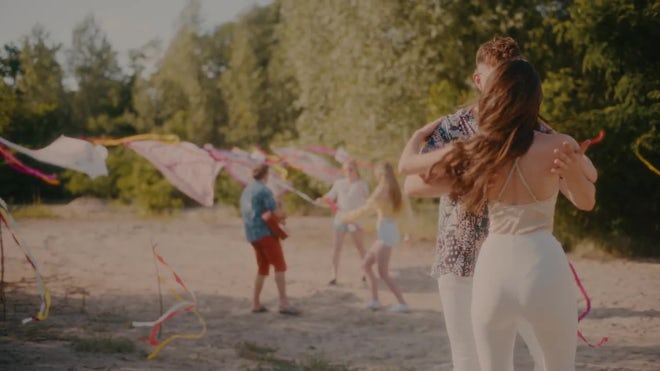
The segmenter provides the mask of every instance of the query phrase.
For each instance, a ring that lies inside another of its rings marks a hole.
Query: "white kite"
[[[0,143],[16,151],[27,155],[39,161],[65,168],[74,170],[85,173],[93,179],[99,176],[108,175],[108,170],[105,163],[108,153],[107,149],[103,146],[94,144],[84,140],[69,137],[62,135],[46,147],[36,150],[32,150],[13,143],[5,139],[0,137]]]

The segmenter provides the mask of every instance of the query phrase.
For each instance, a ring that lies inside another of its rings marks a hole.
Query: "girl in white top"
[[[334,229],[333,240],[332,277],[329,284],[333,285],[337,284],[340,255],[346,233],[351,234],[361,259],[364,258],[365,252],[363,238],[363,232],[359,224],[353,223],[342,223],[339,217],[339,213],[356,209],[364,204],[369,195],[368,187],[366,182],[362,180],[355,160],[349,160],[344,163],[342,167],[345,177],[335,181],[332,187],[328,193],[317,200],[317,202],[321,202],[325,199],[334,202],[337,207],[337,211],[333,224]]]
[[[428,167],[426,181],[454,198],[459,198],[467,208],[474,210],[488,203],[490,226],[488,235],[481,247],[474,272],[471,317],[481,371],[512,371],[516,324],[524,319],[531,325],[541,348],[545,371],[575,371],[577,328],[577,302],[575,286],[567,259],[559,243],[552,234],[554,210],[559,189],[579,209],[590,210],[594,207],[596,171],[584,153],[589,142],[579,146],[571,136],[557,133],[544,134],[538,131],[538,113],[542,98],[540,79],[531,64],[523,60],[503,62],[491,74],[479,103],[479,132],[469,139],[455,142],[437,151],[417,156],[411,144],[403,151]]]

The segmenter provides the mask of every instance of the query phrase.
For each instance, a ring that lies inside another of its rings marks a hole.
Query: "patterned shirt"
[[[488,229],[488,216],[486,207],[476,214],[468,211],[459,203],[451,200],[447,195],[440,198],[435,260],[430,273],[435,277],[445,274],[452,274],[463,277],[473,276],[474,269],[479,248],[487,235]],[[427,152],[437,149],[454,140],[469,137],[476,133],[477,126],[476,119],[470,109],[461,109],[455,113],[441,118],[438,126],[429,138],[421,152]]]
[[[272,192],[265,184],[259,181],[255,180],[248,185],[242,192],[240,200],[240,209],[245,228],[246,239],[250,242],[254,242],[268,235],[273,235],[265,222],[262,218],[262,214],[268,210],[275,210],[277,205]]]

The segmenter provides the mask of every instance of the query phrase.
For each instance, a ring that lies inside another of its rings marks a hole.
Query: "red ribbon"
[[[604,130],[600,130],[596,137],[590,139],[590,145],[596,144],[601,142],[604,138],[605,137],[605,133]],[[583,143],[585,142],[580,142]]]

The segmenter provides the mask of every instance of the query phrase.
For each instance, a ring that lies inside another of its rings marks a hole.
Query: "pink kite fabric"
[[[148,140],[129,142],[125,144],[150,162],[179,190],[194,200],[205,206],[213,206],[214,188],[216,176],[223,166],[223,162],[216,161],[204,150],[189,142],[170,143]]]
[[[224,164],[224,169],[237,181],[244,186],[248,184],[252,179],[252,170],[258,163],[245,154],[229,150],[213,148],[211,145],[207,144],[204,147],[211,158]]]
[[[226,150],[214,148],[210,145],[205,145],[204,147],[211,157],[217,161],[222,161],[224,164],[224,170],[239,183],[244,186],[252,181],[252,170],[259,164],[264,163],[264,158],[254,158],[249,153],[239,149]],[[269,187],[276,197],[278,197],[287,191],[293,189],[289,182],[285,180],[281,174],[271,168],[269,174],[267,186]]]
[[[321,181],[331,184],[342,177],[341,171],[327,160],[313,153],[298,148],[290,147],[281,147],[279,148],[273,148],[273,152],[283,158],[287,164]]]
[[[0,138],[0,143],[18,152],[22,153],[42,162],[77,171],[84,173],[92,178],[108,175],[108,170],[105,163],[108,153],[107,149],[103,146],[94,144],[81,139],[72,138],[62,135],[52,143],[42,149],[32,150],[13,143],[3,138]]]
[[[309,150],[313,152],[320,153],[331,156],[338,162],[341,164],[353,158],[343,147],[339,147],[339,148],[335,150],[327,147],[316,145],[312,145],[305,147]]]
[[[349,153],[342,147],[335,150],[327,147],[316,145],[311,145],[306,147],[310,151],[318,153],[325,154],[331,156],[338,162],[342,164],[347,161],[351,159],[355,160],[358,166],[369,169],[371,169],[374,167],[371,163],[357,159]]]

